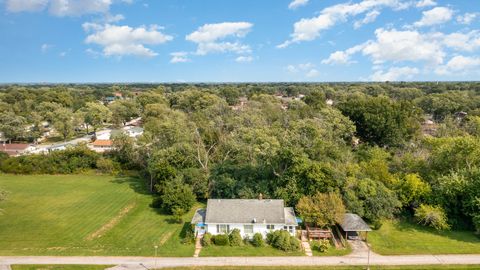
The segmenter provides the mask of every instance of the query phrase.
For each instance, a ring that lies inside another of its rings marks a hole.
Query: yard
[[[139,180],[133,177],[119,177],[88,175],[63,175],[59,176],[43,175],[22,176],[12,175],[0,175],[0,188],[8,191],[8,200],[0,204],[4,212],[0,217],[0,255],[73,255],[154,256],[154,245],[159,245],[158,256],[193,256],[194,244],[185,245],[181,243],[181,234],[185,224],[172,223],[169,215],[163,215],[149,207],[151,197]],[[193,214],[192,212],[185,216],[185,221],[189,221]]]
[[[476,236],[471,232],[467,231],[448,231],[440,232],[404,221],[390,221],[384,223],[380,230],[369,232],[368,239],[374,252],[384,255],[415,254],[465,254],[480,253],[480,238]]]
[[[305,255],[303,251],[287,252],[274,248],[270,246],[260,247],[256,247],[248,244],[243,246],[238,247],[224,246],[218,246],[212,245],[207,247],[203,247],[200,253],[201,257],[229,256],[282,256],[303,256]]]

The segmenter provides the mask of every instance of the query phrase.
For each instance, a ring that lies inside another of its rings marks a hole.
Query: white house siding
[[[239,229],[242,236],[243,237],[251,237],[256,233],[261,233],[264,237],[266,236],[268,232],[273,231],[269,229],[267,229],[267,224],[257,224],[249,223],[251,224],[207,224],[207,226],[206,231],[212,234],[213,235],[222,234],[219,232],[217,232],[217,225],[227,225],[229,226],[229,230],[230,232],[235,229]],[[244,225],[253,225],[253,233],[245,233],[244,229]],[[286,225],[280,224],[268,224],[269,225],[274,225],[274,229],[272,230],[283,230]],[[287,230],[292,234],[290,235],[295,235],[296,231],[295,226],[290,225],[292,226],[287,226]]]

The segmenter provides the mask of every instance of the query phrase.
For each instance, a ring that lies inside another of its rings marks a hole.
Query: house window
[[[274,230],[275,228],[275,226],[271,224],[268,224],[267,226],[267,230]]]
[[[223,224],[217,224],[217,233],[223,233],[228,234],[230,231],[229,225]]]
[[[253,225],[244,225],[244,233],[247,234],[253,234]]]
[[[289,233],[293,234],[294,232],[294,226],[289,226],[289,230],[288,228]]]

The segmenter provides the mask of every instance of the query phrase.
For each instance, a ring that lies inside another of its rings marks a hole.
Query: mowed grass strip
[[[175,224],[170,222],[171,217],[160,213],[150,207],[151,197],[146,189],[142,180],[132,177],[120,177],[93,175],[33,175],[29,176],[13,175],[0,175],[0,188],[8,191],[8,200],[0,205],[5,211],[0,217],[0,255],[99,255],[154,256],[154,245],[159,245],[158,256],[192,256],[195,246],[182,244],[180,235],[186,224]],[[102,230],[101,234],[91,239],[88,236]],[[186,222],[193,216],[193,211],[185,216]],[[119,217],[119,213],[128,207],[132,208]],[[107,224],[113,225],[103,230]]]
[[[418,254],[480,254],[480,238],[469,231],[441,231],[441,232],[402,220],[385,222],[380,229],[369,233],[368,240],[371,244],[373,251],[380,254],[385,255]]]
[[[13,269],[11,270],[103,270],[114,266],[102,265],[14,265],[10,267]]]

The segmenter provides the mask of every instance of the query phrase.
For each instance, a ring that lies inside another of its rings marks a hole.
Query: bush
[[[263,237],[261,233],[255,233],[253,236],[252,241],[251,241],[253,246],[258,247],[263,247],[265,244]]]
[[[437,206],[433,206],[422,204],[415,211],[415,217],[418,221],[421,224],[435,228],[437,230],[446,230],[450,228],[450,226],[447,222],[447,217],[444,211],[441,207]]]
[[[230,244],[229,241],[229,236],[226,234],[219,234],[221,235],[216,235],[212,237],[212,240],[215,245],[222,246],[226,246]]]
[[[312,250],[316,250],[323,253],[324,252],[328,251],[328,250],[331,246],[329,240],[325,239],[318,241],[312,241],[311,245],[312,249]]]
[[[239,229],[233,229],[230,234],[229,237],[229,241],[231,246],[239,246],[243,245],[243,240],[241,236],[240,231]]]
[[[185,211],[183,209],[175,207],[172,211],[173,217],[174,222],[179,223],[179,224],[183,222],[183,216],[185,213]]]
[[[102,173],[109,174],[113,174],[111,175],[117,174],[120,170],[120,165],[116,162],[115,162],[110,159],[105,158],[101,157],[96,162],[96,166],[98,171]]]
[[[284,230],[278,230],[267,234],[267,239],[269,243],[271,246],[284,251],[295,251],[300,249],[300,241],[296,238],[293,236],[291,236],[289,232]]]
[[[211,233],[208,233],[208,232],[204,234],[201,241],[202,246],[206,247],[211,245],[212,243],[212,237]]]

